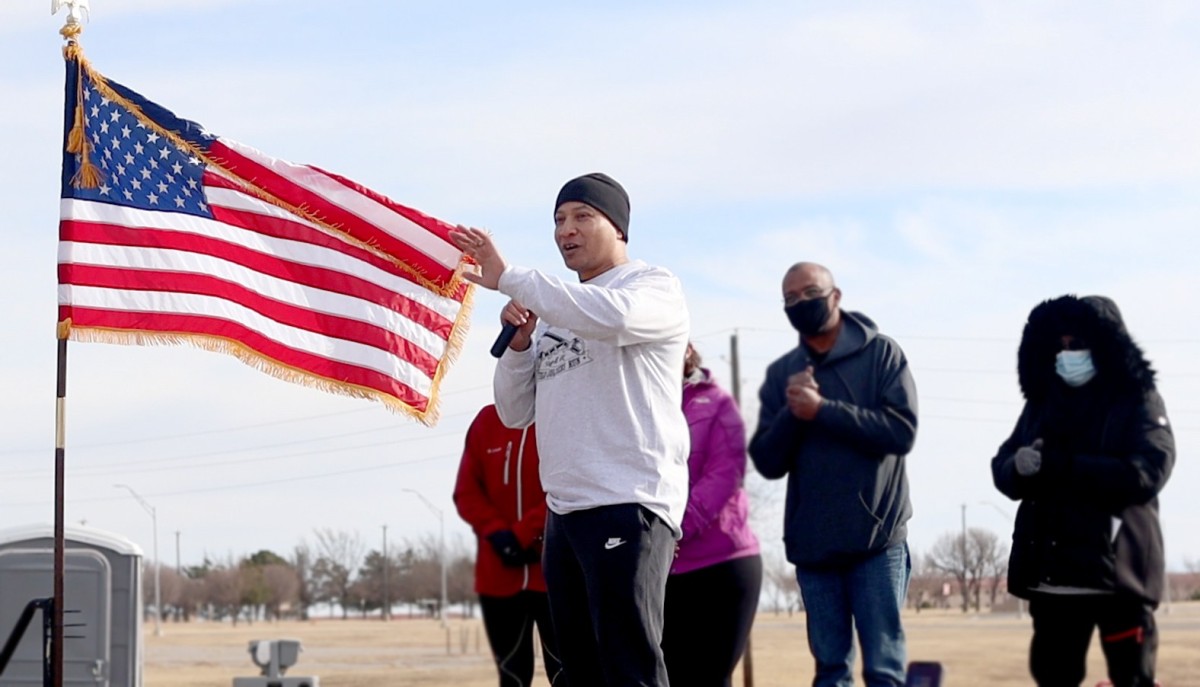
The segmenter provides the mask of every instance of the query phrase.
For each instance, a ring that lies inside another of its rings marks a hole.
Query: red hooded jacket
[[[454,501],[461,517],[471,526],[478,538],[475,578],[475,591],[481,595],[505,597],[526,590],[545,592],[546,588],[540,563],[535,561],[519,567],[505,566],[486,538],[490,534],[507,529],[513,532],[524,549],[540,553],[546,520],[545,494],[541,487],[535,429],[509,429],[502,424],[494,405],[488,405],[479,412],[468,430],[454,493]]]

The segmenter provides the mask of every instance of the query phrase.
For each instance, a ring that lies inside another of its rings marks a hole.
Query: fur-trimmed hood
[[[1018,353],[1018,377],[1021,390],[1027,400],[1041,400],[1062,383],[1055,371],[1055,359],[1061,348],[1061,336],[1068,335],[1081,338],[1088,344],[1097,373],[1092,383],[1105,390],[1121,393],[1138,393],[1154,389],[1155,373],[1140,347],[1133,340],[1125,326],[1120,312],[1115,302],[1105,296],[1084,296],[1065,295],[1041,303],[1032,310],[1025,325]]]

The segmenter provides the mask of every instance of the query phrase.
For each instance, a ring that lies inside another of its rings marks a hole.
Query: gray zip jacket
[[[525,352],[507,351],[497,365],[494,378],[495,403],[501,419],[508,427],[525,427],[536,420],[541,479],[550,511],[561,514],[600,506],[639,503],[660,517],[679,536],[688,490],[689,429],[682,411],[682,370],[690,323],[681,284],[668,270],[631,260],[583,283],[570,282],[529,269],[509,266],[500,277],[499,290],[539,316],[533,344]]]

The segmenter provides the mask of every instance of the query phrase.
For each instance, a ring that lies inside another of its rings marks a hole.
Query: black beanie
[[[630,210],[629,198],[623,187],[608,175],[601,173],[591,173],[568,181],[559,192],[555,205],[555,213],[565,202],[576,201],[591,206],[605,215],[620,232],[624,241],[628,243],[628,229]]]

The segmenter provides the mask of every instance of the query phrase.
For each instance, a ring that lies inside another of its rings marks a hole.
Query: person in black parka
[[[1018,378],[1026,402],[1015,428],[991,462],[995,486],[1009,498],[1020,501],[1009,564],[1008,591],[1029,600],[1034,632],[1030,654],[1030,670],[1039,686],[1079,685],[1085,677],[1087,649],[1097,625],[1113,687],[1152,686],[1158,640],[1153,613],[1164,591],[1164,555],[1157,496],[1167,481],[1174,463],[1174,440],[1163,402],[1156,389],[1154,371],[1126,329],[1116,303],[1103,296],[1066,296],[1042,302],[1030,312],[1018,353]]]

